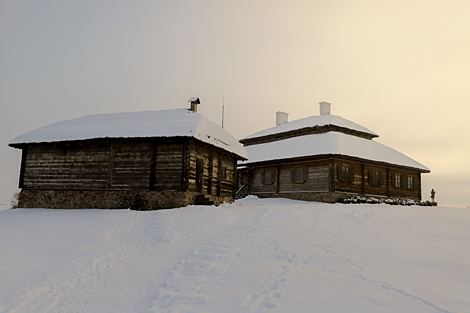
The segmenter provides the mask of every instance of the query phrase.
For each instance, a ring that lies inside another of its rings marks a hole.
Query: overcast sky
[[[289,0],[212,1],[208,0],[132,0],[55,0],[0,0],[0,197],[0,203],[7,203],[17,189],[21,152],[7,145],[16,136],[57,121],[91,114],[179,108],[188,106],[187,100],[195,95],[202,99],[198,111],[217,124],[221,122],[222,100],[225,99],[225,128],[237,139],[275,125],[275,111],[288,112],[291,120],[318,114],[318,102],[325,101],[332,103],[332,113],[360,124],[379,134],[376,140],[409,156],[430,168],[432,173],[422,175],[423,199],[428,199],[432,187],[437,191],[436,200],[443,205],[470,207],[470,108],[470,0],[408,0]]]

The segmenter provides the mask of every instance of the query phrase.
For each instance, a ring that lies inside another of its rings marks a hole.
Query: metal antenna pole
[[[222,129],[224,126],[224,96],[223,94],[223,99],[222,114]]]

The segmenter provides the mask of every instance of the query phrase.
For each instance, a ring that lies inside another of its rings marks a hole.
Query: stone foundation
[[[18,208],[36,208],[59,209],[119,209],[119,205],[123,199],[133,200],[136,194],[145,199],[145,207],[150,210],[167,209],[188,206],[196,203],[196,196],[202,194],[195,192],[169,191],[83,191],[61,190],[30,190],[24,189],[19,193]],[[215,205],[219,205],[224,202],[233,202],[233,197],[219,197],[206,195]]]
[[[348,197],[349,194],[330,192],[295,192],[291,193],[259,193],[253,194],[261,198],[286,198],[295,200],[310,201],[329,203],[335,203]]]

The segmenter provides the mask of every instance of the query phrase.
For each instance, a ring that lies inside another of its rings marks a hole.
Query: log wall
[[[198,159],[202,166],[201,181],[203,194],[219,197],[233,197],[236,186],[236,156],[221,149],[192,139],[175,137],[175,138],[144,140],[101,140],[63,143],[59,144],[34,144],[22,147],[23,151],[22,164],[20,178],[20,188],[26,189],[59,190],[130,190],[153,191],[187,191],[198,192],[196,184],[196,164]]]
[[[369,196],[421,200],[421,176],[419,172],[405,169],[401,167],[388,166],[377,162],[367,162],[348,157],[339,157],[320,160],[303,160],[295,163],[285,160],[278,164],[266,164],[254,166],[250,174],[244,175],[251,178],[251,194],[266,197],[271,194],[273,198],[283,196],[290,198],[302,200],[309,199],[324,199],[318,193],[332,192],[337,195],[336,199],[342,199],[350,194]],[[291,182],[291,169],[304,165],[308,168],[308,180],[301,182]],[[276,171],[274,183],[263,183],[263,172],[271,170]],[[382,182],[380,186],[374,186],[369,178],[373,170],[381,174]],[[348,179],[339,176],[342,166],[348,166],[353,173]],[[399,189],[393,185],[394,174],[399,174],[405,178]],[[411,190],[407,185],[407,177],[413,177],[415,184]],[[331,201],[334,197],[327,196],[325,202]],[[310,191],[311,195],[300,195]]]
[[[164,144],[159,144],[154,147],[154,162],[152,174],[152,184],[151,189],[158,191],[168,190],[179,191],[184,190],[183,182],[184,162],[183,153],[184,143],[166,143]]]
[[[372,196],[418,200],[421,200],[421,176],[419,172],[407,170],[397,167],[374,164],[373,162],[368,163],[362,162],[355,162],[350,159],[336,159],[334,162],[334,187],[335,191],[368,196]],[[350,182],[341,181],[338,176],[338,172],[343,164],[354,168],[354,180]],[[380,186],[375,186],[371,184],[370,177],[373,171],[378,172],[382,178]],[[400,188],[396,188],[393,183],[394,179],[394,174],[398,174],[404,176],[404,181]],[[408,189],[406,183],[406,177],[413,177],[415,184],[412,189]]]
[[[197,191],[198,187],[197,180],[198,180],[197,165],[198,159],[202,164],[202,171],[199,178],[202,184],[202,193],[209,195],[225,197],[233,197],[236,186],[236,158],[232,155],[218,148],[192,140],[186,146],[185,157],[186,179],[187,191]]]
[[[108,185],[109,149],[109,144],[99,144],[79,146],[32,145],[22,151],[25,155],[22,170],[23,174],[20,183],[20,188],[33,189],[80,189],[89,190],[96,189],[98,190],[107,189]]]
[[[298,163],[289,163],[256,167],[253,171],[252,186],[251,193],[255,194],[266,193],[308,192],[310,191],[321,192],[329,192],[329,165],[328,160],[321,160],[319,161],[314,161]],[[292,182],[291,177],[291,169],[298,167],[299,166],[304,166],[308,168],[308,175],[306,181],[300,183]],[[269,184],[263,183],[263,171],[268,171],[273,169],[276,173],[275,176],[275,180],[273,184]]]
[[[280,179],[279,192],[300,192],[304,191],[329,192],[329,172],[328,159],[323,161],[309,162],[298,164],[287,164],[280,167]],[[291,181],[291,169],[298,166],[304,166],[308,167],[308,178],[306,182],[300,183],[296,183]]]

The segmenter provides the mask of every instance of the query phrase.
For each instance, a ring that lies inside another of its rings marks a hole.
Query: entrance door
[[[203,193],[204,174],[204,166],[203,159],[198,159],[200,158],[196,159],[196,191],[202,193]]]

